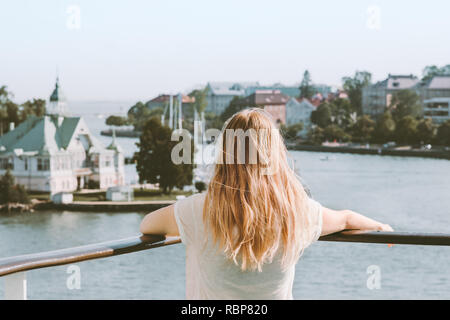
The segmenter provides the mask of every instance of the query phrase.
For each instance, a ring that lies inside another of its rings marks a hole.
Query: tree
[[[366,142],[370,141],[372,137],[372,134],[375,128],[376,123],[367,115],[363,115],[358,118],[356,122],[352,127],[351,133],[352,132],[353,141]]]
[[[127,113],[128,119],[128,123],[134,126],[135,131],[141,131],[148,120],[153,117],[161,118],[164,111],[160,106],[151,110],[143,103],[139,101],[133,106],[129,109]]]
[[[358,116],[362,114],[362,89],[370,84],[371,80],[371,73],[364,71],[356,71],[354,77],[343,77],[342,80],[343,84],[343,88],[346,92],[349,98],[351,106],[353,111],[357,112]]]
[[[417,139],[421,142],[427,144],[427,143],[431,143],[434,139],[436,132],[436,126],[433,124],[432,119],[428,118],[426,119],[422,119],[418,122],[417,129]]]
[[[443,145],[450,146],[450,120],[447,120],[447,121],[443,123],[438,127],[437,132],[436,139],[438,143]]]
[[[408,115],[399,120],[396,125],[396,130],[395,134],[396,140],[399,143],[403,143],[412,144],[416,142],[417,142],[417,128],[418,122],[413,116],[409,115]]]
[[[15,203],[21,203],[26,204],[30,202],[26,190],[20,185],[15,185],[14,178],[11,173],[9,169],[7,169],[6,173],[0,180],[0,204]]]
[[[299,132],[303,130],[304,126],[302,122],[298,122],[300,123],[293,124],[286,127],[282,131],[285,138],[290,139],[295,139],[297,136]]]
[[[386,111],[382,116],[378,118],[375,129],[373,133],[373,141],[375,142],[382,143],[390,141],[394,138],[395,128],[396,130],[396,124],[394,120],[393,119],[392,114],[388,111]]]
[[[206,190],[206,186],[205,182],[201,181],[197,181],[196,183],[195,181],[195,187],[199,193],[204,191]]]
[[[332,124],[324,128],[323,132],[323,136],[326,141],[335,141],[346,142],[351,140],[351,136],[338,126],[334,124]]]
[[[139,176],[141,182],[146,181],[152,183],[158,183],[164,193],[170,193],[174,187],[182,188],[184,186],[192,183],[193,173],[192,157],[189,164],[181,164],[177,165],[172,161],[171,156],[172,149],[179,142],[171,140],[172,131],[168,126],[163,126],[157,117],[152,117],[146,123],[143,128],[139,143],[137,143],[139,150],[137,154],[137,169]],[[193,155],[193,150],[191,150],[191,158]]]
[[[37,99],[29,100],[24,103],[20,106],[11,100],[13,96],[13,94],[7,90],[7,86],[2,86],[0,89],[0,136],[9,131],[9,127],[10,123],[14,123],[16,126],[27,119],[28,117],[32,116],[43,117],[46,113],[46,104],[45,100],[41,99]]]
[[[331,108],[329,104],[325,102],[319,105],[316,110],[314,110],[311,114],[311,122],[323,128],[324,128],[331,124],[332,122],[332,112]]]
[[[206,87],[202,90],[194,90],[188,95],[196,100],[193,104],[195,110],[200,114],[205,110],[208,104],[207,97],[208,91],[208,87]]]
[[[308,70],[305,70],[302,81],[299,88],[300,92],[299,98],[303,98],[310,99],[314,94],[314,87],[313,87],[311,78],[310,74]]]
[[[124,126],[128,125],[128,119],[125,117],[124,117],[112,115],[105,120],[106,125],[113,126]]]
[[[237,96],[235,96],[231,101],[227,107],[220,116],[222,121],[224,122],[227,120],[236,113],[246,108],[247,107],[251,107],[251,106],[245,103],[244,100]]]
[[[224,123],[224,122],[221,118],[221,116],[211,112],[205,112],[205,116],[206,128],[208,128],[221,129]]]
[[[435,65],[426,66],[423,70],[422,75],[423,73],[422,81],[426,81],[431,79],[435,76],[444,75],[450,75],[450,64],[442,67],[438,67]]]
[[[7,132],[8,132],[10,123],[13,122],[16,124],[19,122],[18,110],[18,106],[11,99],[14,95],[8,91],[6,86],[2,86],[0,89],[0,135],[2,135]]]
[[[316,125],[316,126],[311,127],[311,128],[308,133],[308,141],[313,144],[317,145],[323,143],[321,142],[325,141],[324,133],[324,129]]]
[[[331,109],[332,119],[334,123],[343,128],[346,129],[350,128],[356,121],[357,117],[357,113],[353,111],[350,101],[348,99],[344,99],[338,98],[329,103]]]
[[[404,89],[394,93],[392,96],[391,102],[389,106],[389,110],[391,110],[393,118],[397,122],[404,117],[409,115],[415,117],[419,116],[421,112],[421,106],[420,97],[417,93],[413,91],[408,89]]]
[[[27,120],[26,119],[30,116],[34,116],[41,117],[45,115],[46,113],[46,101],[42,99],[32,99],[34,100],[29,100],[22,104],[21,121]]]

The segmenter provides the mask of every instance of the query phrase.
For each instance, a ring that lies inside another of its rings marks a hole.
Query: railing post
[[[19,272],[8,275],[4,277],[5,291],[4,296],[5,300],[27,300],[27,289],[26,272]]]

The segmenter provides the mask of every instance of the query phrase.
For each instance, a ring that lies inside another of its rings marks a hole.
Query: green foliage
[[[197,181],[195,184],[195,188],[196,188],[198,192],[202,192],[206,190],[206,186],[205,182],[201,181]]]
[[[412,144],[417,142],[417,129],[418,121],[412,116],[409,115],[404,117],[398,122],[397,122],[395,134],[396,141],[399,143],[405,143]]]
[[[233,98],[228,106],[223,112],[220,117],[223,123],[236,113],[250,106],[243,101],[244,100],[237,96],[233,97]]]
[[[358,116],[362,114],[362,89],[370,84],[371,80],[371,73],[364,71],[356,71],[354,77],[343,77],[342,79],[343,85],[343,89],[347,92],[350,102],[353,111],[357,112]]]
[[[302,81],[299,88],[300,92],[299,98],[305,98],[309,99],[314,95],[315,91],[314,87],[312,84],[312,82],[310,74],[308,70],[305,70]]]
[[[373,135],[372,139],[374,142],[381,143],[387,142],[393,140],[396,127],[396,124],[393,118],[391,113],[387,110],[382,116],[378,118],[375,129],[373,133]]]
[[[94,180],[90,179],[87,184],[87,188],[90,189],[100,189],[100,185],[99,181]]]
[[[14,123],[16,126],[27,119],[28,117],[33,116],[42,117],[46,112],[45,104],[46,104],[45,100],[39,99],[28,100],[20,106],[12,101],[13,94],[7,90],[7,86],[2,86],[0,89],[0,136],[9,131],[9,127],[10,123]]]
[[[207,99],[208,87],[206,87],[202,90],[193,90],[189,95],[190,97],[194,97],[195,101],[193,105],[196,110],[200,114],[206,109],[207,105]]]
[[[341,127],[345,130],[351,127],[355,122],[357,114],[352,109],[351,102],[347,99],[343,99],[339,98],[329,102],[329,104],[332,116],[333,123]]]
[[[304,126],[302,122],[301,122],[287,126],[283,124],[280,125],[280,129],[281,133],[285,139],[295,139],[297,136],[299,132],[303,130]]]
[[[137,102],[135,105],[130,108],[127,114],[128,116],[128,123],[134,126],[135,131],[142,131],[144,126],[150,118],[155,117],[161,118],[164,111],[162,107],[155,108],[150,110],[145,104],[141,102]]]
[[[32,99],[34,100],[29,100],[22,104],[22,108],[21,121],[25,121],[27,117],[32,116],[41,117],[45,115],[46,113],[46,101],[42,99]]]
[[[320,144],[324,141],[325,141],[324,133],[324,129],[318,126],[312,126],[308,133],[308,141],[313,144],[317,144],[316,145]]]
[[[311,114],[311,122],[323,128],[324,128],[332,123],[332,113],[331,106],[327,103],[326,102],[319,105],[316,110],[314,110]]]
[[[15,184],[14,179],[9,169],[8,169],[5,174],[0,180],[0,204],[15,203],[19,203],[28,204],[30,201],[27,193],[23,186]]]
[[[411,90],[406,89],[404,90],[400,90],[392,95],[392,99],[389,108],[391,110],[393,118],[397,122],[404,117],[409,115],[415,117],[419,116],[421,111],[420,95]]]
[[[418,141],[419,141],[426,144],[431,143],[435,140],[434,139],[436,132],[436,126],[433,124],[432,119],[428,118],[426,119],[422,119],[418,122],[417,127],[417,137]]]
[[[334,124],[332,124],[324,128],[323,133],[323,137],[325,141],[333,141],[346,142],[351,140],[351,136],[338,126]]]
[[[115,126],[124,126],[128,125],[128,119],[125,117],[124,117],[112,115],[105,120],[106,125]]]
[[[423,71],[423,76],[422,81],[426,81],[434,77],[434,76],[443,75],[450,75],[450,64],[442,67],[438,67],[434,65],[428,66],[425,67]]]
[[[447,120],[447,121],[443,123],[438,127],[437,132],[436,139],[438,143],[443,145],[450,146],[450,120]]]
[[[356,142],[356,141],[361,142],[368,142],[371,140],[372,134],[375,129],[375,127],[376,123],[368,115],[364,115],[359,117],[358,118],[356,122],[352,127],[351,130],[352,136],[352,140]]]
[[[322,128],[318,126],[313,126],[308,133],[308,140],[310,143],[318,145],[325,141],[333,141],[346,142],[351,140],[351,136],[347,133],[341,128],[335,124],[331,124],[326,127]]]
[[[158,118],[152,116],[145,124],[143,128],[139,143],[137,143],[139,150],[137,154],[137,169],[139,176],[141,182],[146,181],[150,183],[158,183],[164,193],[170,193],[174,187],[181,188],[186,185],[191,184],[193,176],[193,164],[174,164],[171,158],[171,154],[173,147],[179,142],[171,140],[172,131],[169,127],[163,126]],[[193,150],[191,150],[191,157],[193,156]],[[190,163],[194,162],[192,158]]]
[[[216,129],[222,129],[224,122],[221,117],[220,115],[217,115],[211,112],[206,112],[205,115],[205,120],[206,124],[205,125],[207,129],[211,128]]]

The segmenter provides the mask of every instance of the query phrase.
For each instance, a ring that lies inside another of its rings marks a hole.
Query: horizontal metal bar
[[[165,238],[161,236],[147,235],[142,235],[128,238],[66,249],[24,255],[5,258],[0,259],[0,276],[4,276],[10,274],[23,271],[74,263],[82,261],[109,257],[164,246],[175,244],[181,242],[179,237]],[[379,243],[400,244],[423,245],[450,246],[450,235],[446,234],[411,233],[393,232],[364,232],[363,231],[346,231],[321,237],[320,241],[354,242],[367,243]]]
[[[52,251],[17,256],[0,259],[0,276],[2,276],[22,271],[68,264],[82,261],[109,257],[169,245],[181,242],[178,237],[173,237],[165,239],[163,236],[143,235],[123,239],[88,245]]]
[[[369,232],[357,230],[348,230],[319,238],[320,241],[356,242],[364,243],[395,244],[422,245],[445,246],[450,246],[450,234],[428,233],[419,233],[397,232],[383,232],[379,231],[373,232]]]

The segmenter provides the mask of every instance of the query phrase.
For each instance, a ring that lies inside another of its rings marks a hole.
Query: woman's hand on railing
[[[376,231],[380,231],[393,232],[394,230],[390,225],[386,224],[384,224],[380,223],[379,229]]]

